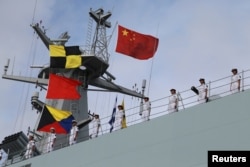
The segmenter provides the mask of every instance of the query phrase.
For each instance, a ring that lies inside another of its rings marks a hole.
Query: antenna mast
[[[92,9],[90,9],[89,16],[97,23],[95,33],[93,38],[93,42],[91,48],[91,53],[98,57],[108,64],[109,58],[109,54],[107,49],[108,41],[107,43],[106,31],[106,27],[109,28],[111,27],[111,23],[106,20],[111,16],[111,12],[104,13],[104,10],[100,8],[101,9],[95,10],[97,11],[92,11]]]

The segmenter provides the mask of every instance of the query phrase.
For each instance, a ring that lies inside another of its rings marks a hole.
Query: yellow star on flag
[[[123,34],[123,36],[127,36],[128,34],[128,30],[127,32],[125,28],[122,32]]]

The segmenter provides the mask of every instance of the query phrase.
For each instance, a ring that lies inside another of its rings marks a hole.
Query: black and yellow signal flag
[[[82,63],[82,59],[81,55],[82,53],[80,50],[79,46],[66,46],[68,47],[61,45],[49,45],[50,59],[50,68],[76,68],[80,67]]]

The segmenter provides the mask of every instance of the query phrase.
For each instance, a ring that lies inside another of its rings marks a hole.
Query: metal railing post
[[[178,91],[177,95],[178,97],[178,101],[181,101],[183,109],[185,109],[183,101],[180,93]]]
[[[208,96],[206,97],[210,97],[211,93],[211,81],[209,81],[208,90]]]
[[[242,91],[244,91],[244,70],[242,70]]]

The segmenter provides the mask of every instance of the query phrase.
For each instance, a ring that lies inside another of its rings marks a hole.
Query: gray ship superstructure
[[[57,73],[62,73],[66,76],[82,81],[84,84],[78,90],[82,97],[78,101],[60,100],[47,100],[44,102],[40,101],[36,92],[31,101],[33,107],[41,113],[43,104],[48,104],[56,108],[72,111],[73,114],[78,121],[81,128],[78,143],[72,146],[68,146],[68,138],[63,135],[59,136],[55,150],[47,154],[43,150],[46,144],[46,136],[40,133],[29,131],[37,136],[36,153],[31,159],[23,159],[23,153],[28,140],[25,134],[21,132],[7,138],[1,145],[9,155],[3,165],[14,167],[60,167],[68,166],[77,167],[81,166],[96,167],[106,166],[113,167],[119,166],[122,167],[136,167],[140,166],[144,167],[161,166],[188,167],[207,167],[207,152],[210,150],[250,150],[250,135],[249,131],[250,123],[249,101],[250,97],[250,70],[243,71],[239,74],[242,76],[241,89],[239,93],[231,94],[229,89],[230,81],[230,76],[209,83],[209,102],[201,104],[197,104],[197,96],[189,89],[178,93],[179,103],[178,112],[168,114],[167,109],[167,97],[152,101],[151,120],[143,122],[140,119],[141,105],[135,106],[136,110],[132,109],[126,109],[127,128],[115,131],[109,134],[109,129],[103,129],[103,133],[94,139],[89,139],[89,127],[85,126],[90,122],[87,99],[88,85],[97,87],[106,90],[118,92],[140,98],[144,97],[143,93],[137,92],[115,84],[113,81],[115,77],[107,71],[109,56],[107,48],[108,41],[105,29],[111,27],[111,23],[106,20],[111,16],[110,12],[105,13],[103,9],[99,9],[95,11],[90,10],[89,15],[96,23],[96,30],[92,43],[88,42],[89,49],[82,49],[82,56],[84,59],[80,68],[68,70],[69,69],[51,69],[47,67],[42,68],[37,78],[28,78],[17,76],[7,75],[8,63],[6,64],[3,78],[13,80],[36,84],[42,87],[48,85],[48,77],[50,72]],[[47,37],[38,24],[32,24],[32,27],[39,36],[47,48],[52,44],[65,45],[69,37],[67,33],[63,33],[58,40],[52,40]],[[144,92],[145,86],[144,80],[141,92]],[[102,122],[102,124],[108,124],[108,121]]]
[[[30,159],[11,164],[8,161],[8,165],[12,167],[27,167],[32,166],[36,167],[51,166],[57,167],[66,166],[71,166],[75,167],[82,166],[94,167],[107,166],[114,167],[119,166],[123,167],[132,166],[136,167],[139,166],[150,167],[154,166],[197,167],[207,167],[207,155],[209,150],[250,150],[250,135],[249,131],[250,123],[250,115],[249,111],[250,105],[249,101],[250,97],[250,89],[244,90],[246,91],[223,97],[219,97],[207,103],[192,106],[175,113],[170,114],[162,113],[154,113],[154,109],[152,112],[157,117],[150,120],[150,121],[134,124],[125,129],[115,131],[111,133],[107,132],[103,135],[97,138],[78,143],[72,146],[62,148],[46,154],[36,156]],[[158,117],[157,114],[165,114]],[[128,115],[127,120],[130,120]]]

